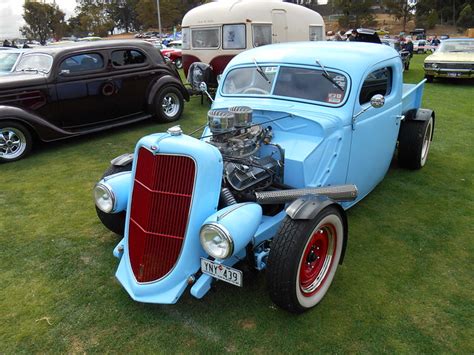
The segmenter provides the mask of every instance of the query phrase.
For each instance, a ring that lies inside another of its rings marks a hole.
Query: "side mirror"
[[[200,82],[199,87],[199,91],[206,94],[212,103],[214,101],[211,95],[209,94],[207,84],[204,82]]]
[[[208,88],[206,83],[205,82],[201,82],[199,85],[199,90],[204,93],[207,92]]]
[[[379,94],[377,94],[373,96],[370,101],[371,106],[375,108],[379,108],[383,107],[385,103],[385,99],[383,95]]]

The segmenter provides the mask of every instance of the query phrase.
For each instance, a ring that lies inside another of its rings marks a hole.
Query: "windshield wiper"
[[[267,76],[264,72],[261,66],[256,62],[255,58],[253,58],[253,61],[256,67],[257,72],[271,85],[271,82]]]
[[[322,63],[318,60],[316,58],[316,63],[322,68],[323,72],[322,76],[324,77],[332,83],[339,89],[343,92],[345,91],[343,87],[332,78],[326,70]]]
[[[25,69],[14,70],[17,72],[33,72],[45,74],[48,72],[46,71],[41,69],[29,68],[23,68]]]

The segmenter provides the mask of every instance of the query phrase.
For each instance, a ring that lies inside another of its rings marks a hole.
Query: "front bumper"
[[[426,68],[425,66],[424,71],[425,69],[425,75],[430,76],[436,77],[451,78],[466,78],[464,79],[474,78],[474,70],[468,69],[454,69],[440,68],[436,69],[432,68]]]

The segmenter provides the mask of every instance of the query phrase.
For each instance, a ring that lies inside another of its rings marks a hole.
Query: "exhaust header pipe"
[[[325,196],[337,202],[352,201],[356,199],[358,195],[358,191],[356,185],[337,185],[339,186],[334,186],[315,188],[292,189],[288,190],[271,191],[255,192],[256,200],[257,204],[281,204],[291,202],[301,197],[309,195],[314,195]]]

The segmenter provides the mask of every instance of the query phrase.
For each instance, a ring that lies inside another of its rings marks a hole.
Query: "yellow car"
[[[457,38],[442,41],[437,50],[426,58],[424,62],[425,77],[428,82],[432,82],[436,77],[455,78],[474,78],[474,39],[468,38]]]

